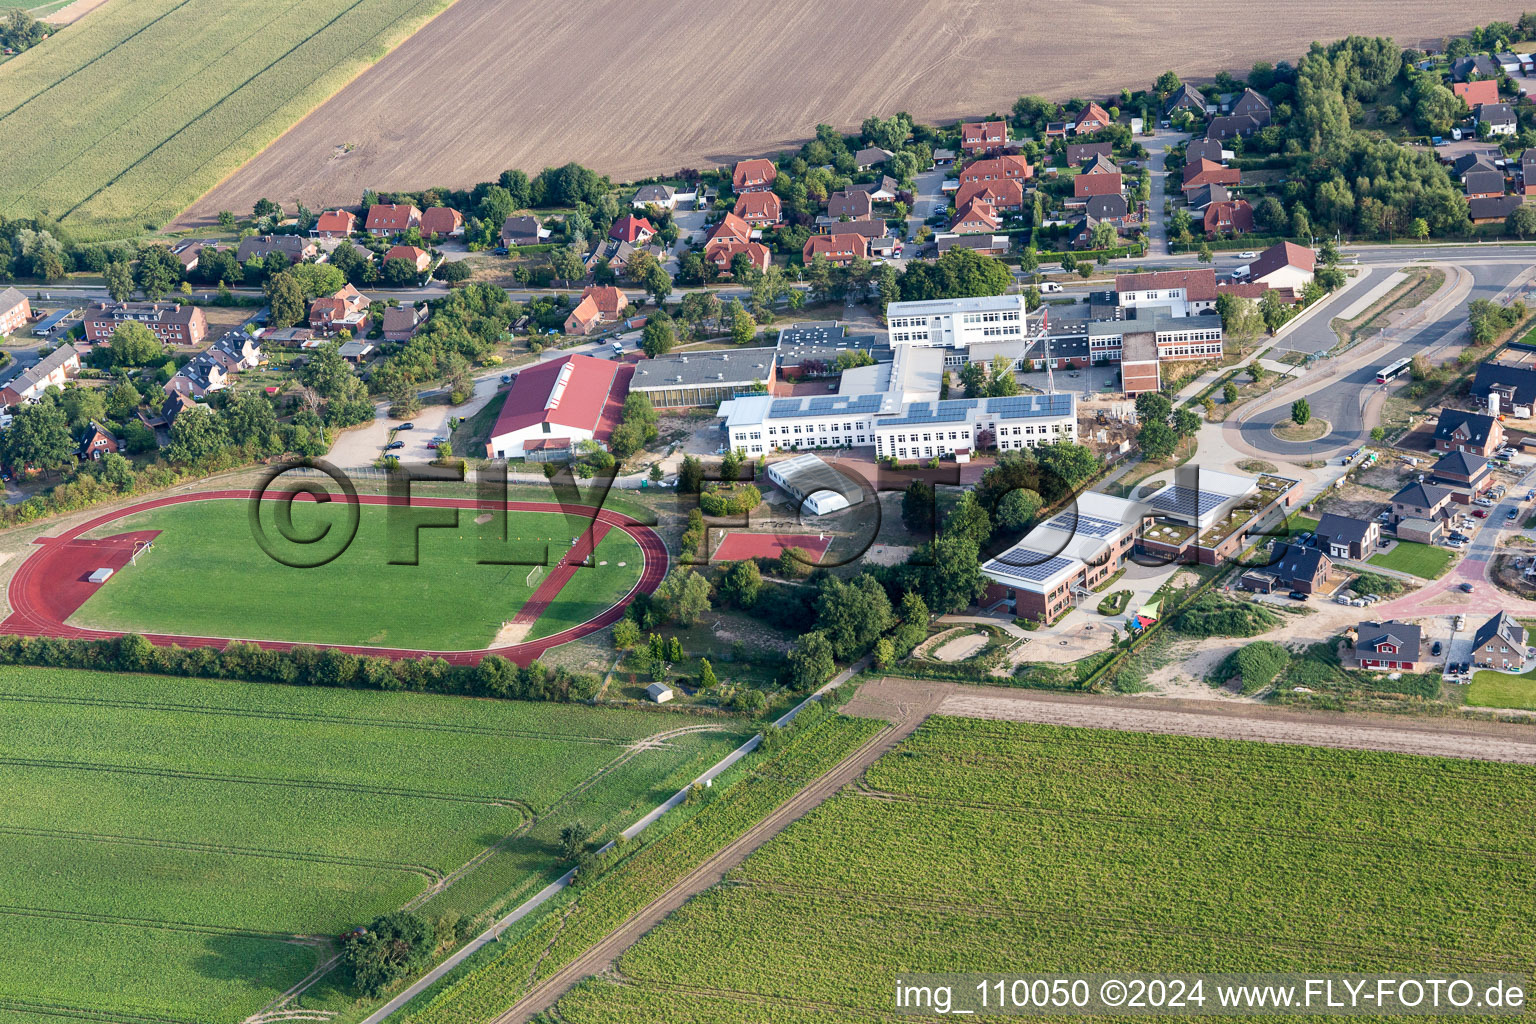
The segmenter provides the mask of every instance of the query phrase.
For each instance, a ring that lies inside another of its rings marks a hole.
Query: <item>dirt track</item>
[[[799,144],[821,122],[852,129],[866,117],[906,110],[923,120],[943,121],[1007,111],[1020,94],[1106,97],[1126,86],[1143,89],[1166,67],[1195,79],[1226,69],[1244,74],[1255,59],[1295,61],[1311,42],[1351,34],[1390,34],[1406,45],[1519,13],[1511,5],[1482,0],[1453,5],[1431,0],[1293,0],[1255,32],[1244,10],[1215,0],[1092,0],[1077,4],[1021,5],[1015,0],[901,0],[831,7],[817,0],[787,0],[771,5],[735,0],[698,5],[662,0],[576,0],[562,5],[520,0],[460,0],[184,213],[180,225],[206,224],[222,209],[248,211],[259,197],[318,207],[357,202],[365,188],[465,187],[516,166],[530,172],[576,160],[621,180],[729,162]]]

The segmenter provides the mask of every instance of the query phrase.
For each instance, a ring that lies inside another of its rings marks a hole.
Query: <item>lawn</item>
[[[1475,674],[1466,693],[1467,705],[1500,708],[1536,710],[1536,670],[1518,675],[1483,669]]]
[[[75,237],[119,236],[162,225],[448,4],[447,0],[308,0],[300,4],[245,0],[190,4],[176,0],[113,0],[64,32],[0,66],[0,138],[7,139],[6,158],[0,165],[0,213],[14,218],[45,214],[62,221]],[[367,141],[361,137],[335,140],[338,146]]]
[[[1455,554],[1449,549],[1413,542],[1399,541],[1393,550],[1373,555],[1367,560],[1370,564],[1414,575],[1424,579],[1437,579],[1448,569]]]
[[[590,521],[557,513],[509,513],[507,545],[491,545],[499,536],[495,520],[477,526],[474,511],[460,509],[458,529],[421,529],[416,565],[389,564],[410,556],[409,532],[392,541],[388,524],[394,509],[360,505],[357,537],[337,559],[317,568],[294,568],[269,558],[253,539],[245,500],[210,500],[169,506],[118,520],[99,529],[102,536],[158,528],[154,549],[104,584],[71,619],[74,625],[134,631],[446,650],[480,649],[490,644],[503,622],[512,618],[538,586],[527,584],[532,563],[547,557],[552,564]],[[643,557],[636,541],[615,528],[598,545],[595,567],[579,569],[535,625],[534,637],[548,635],[591,618],[630,591],[639,576]],[[311,535],[328,526],[340,537],[345,520],[344,504],[293,503],[291,535]],[[263,528],[286,552],[309,557],[305,548],[283,544],[275,517],[278,502],[262,503]],[[493,553],[528,564],[478,564]]]
[[[0,1002],[71,1007],[121,1020],[137,1016],[234,1024],[307,974],[332,951],[331,936],[403,904],[496,843],[499,851],[423,905],[428,917],[450,910],[472,918],[551,881],[561,867],[550,851],[560,824],[580,819],[604,836],[672,793],[743,738],[736,721],[690,718],[690,723],[720,726],[635,753],[634,742],[680,724],[674,716],[633,711],[58,670],[0,669],[0,765],[6,797],[0,809],[0,878],[10,894],[0,912]],[[347,1009],[354,1001],[339,977],[321,988],[330,1009]]]
[[[1479,970],[1525,973],[1536,950],[1527,910],[1529,858],[1536,853],[1536,771],[1528,766],[935,717],[867,772],[863,786],[847,788],[754,854],[715,888],[686,905],[623,956],[610,978],[589,979],[562,1000],[555,1016],[569,1024],[686,1021],[696,1024],[772,1019],[776,1024],[891,1019],[891,984],[903,973],[1013,971],[1455,971],[1476,960]]]

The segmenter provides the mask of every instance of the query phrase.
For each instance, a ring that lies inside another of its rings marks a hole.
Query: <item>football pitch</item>
[[[238,1022],[260,1009],[335,953],[334,936],[418,898],[493,845],[497,850],[419,905],[429,919],[452,913],[479,924],[548,883],[563,869],[553,851],[561,824],[579,819],[604,839],[673,793],[745,737],[735,720],[689,719],[704,728],[636,749],[636,742],[678,726],[674,716],[623,710],[31,668],[0,669],[0,787],[0,861],[7,897],[0,904],[0,1019]],[[327,976],[305,1001],[345,1014],[353,1004],[344,977]]]
[[[525,604],[561,556],[592,524],[586,517],[544,512],[508,512],[504,545],[495,519],[480,524],[474,509],[459,509],[457,528],[391,531],[390,518],[412,512],[370,504],[359,506],[356,536],[332,562],[303,569],[273,559],[254,538],[245,500],[206,500],[170,505],[117,519],[93,532],[98,537],[143,530],[160,530],[152,547],[102,585],[70,619],[70,625],[108,630],[448,651],[485,649]],[[639,545],[628,534],[613,528],[599,543],[591,567],[577,569],[522,639],[538,639],[586,621],[625,597],[639,579],[643,560]],[[275,501],[261,503],[262,527],[278,554],[295,563],[344,534],[348,508],[341,502],[322,503],[294,501],[288,536],[314,537],[328,527],[334,532],[322,543],[307,545],[282,542]],[[520,564],[482,564],[489,556]],[[548,558],[548,568],[533,573],[534,563]]]

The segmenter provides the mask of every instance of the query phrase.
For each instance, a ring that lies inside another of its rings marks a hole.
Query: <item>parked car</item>
[[[1258,258],[1259,253],[1255,251],[1244,251],[1236,254],[1236,258],[1239,259],[1253,260]]]
[[[1063,291],[1063,286],[1059,283],[1047,281],[1040,284],[1039,288],[1042,293],[1059,293]]]
[[[1473,504],[1486,508],[1490,508],[1494,506],[1494,501],[1486,497],[1480,497],[1474,500]]]
[[[494,255],[504,256],[509,255],[510,249],[505,246],[498,246],[493,251]]]
[[[399,425],[396,429],[400,431],[414,430],[414,424],[411,422],[407,422]]]
[[[1482,519],[1486,519],[1488,515],[1487,510],[1479,508],[1473,511],[1472,514],[1475,518]]]
[[[502,374],[499,381],[503,384],[508,384],[512,382],[512,374]]]
[[[388,443],[385,447],[385,451],[400,449],[404,447],[405,443],[399,440],[395,440]]]
[[[1463,582],[1460,586],[1461,590],[1466,593],[1472,593],[1476,590],[1474,584],[1470,582]]]
[[[1439,656],[1442,652],[1442,643],[1436,640],[1432,645],[1431,652],[1432,656]]]
[[[1455,617],[1454,624],[1454,629],[1457,631],[1461,631],[1465,629],[1466,621],[1464,615],[1459,614]]]
[[[1511,521],[1517,519],[1518,515],[1518,509],[1512,508],[1506,512],[1506,519]]]
[[[1308,595],[1299,591],[1292,590],[1287,596],[1291,599],[1298,601],[1304,601],[1308,600]]]

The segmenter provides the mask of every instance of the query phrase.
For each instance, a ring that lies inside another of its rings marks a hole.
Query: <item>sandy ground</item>
[[[988,637],[983,633],[974,633],[950,640],[936,650],[932,655],[937,660],[949,663],[963,661],[987,645]]]
[[[73,23],[92,11],[105,4],[108,0],[75,0],[75,2],[41,19],[52,25],[61,26]]]
[[[516,166],[530,172],[576,160],[620,180],[724,163],[797,145],[821,122],[850,130],[868,116],[908,111],[921,120],[945,121],[1007,111],[1020,94],[1106,97],[1124,86],[1146,87],[1164,67],[1196,80],[1226,69],[1244,75],[1255,59],[1297,59],[1311,42],[1352,34],[1393,34],[1405,45],[1511,15],[1509,5],[1480,0],[1454,6],[1435,0],[1293,0],[1259,32],[1219,0],[1158,0],[1133,6],[1110,0],[1022,7],[1013,0],[907,0],[839,5],[834,14],[820,0],[784,0],[768,9],[749,0],[684,5],[668,0],[577,0],[563,5],[521,0],[460,0],[184,213],[181,225],[206,223],[221,209],[248,210],[260,196],[314,208],[357,201],[365,188],[465,187]]]
[[[909,718],[927,713],[1083,727],[1464,758],[1536,764],[1536,731],[1525,725],[1448,719],[1428,719],[1292,710],[1248,704],[1172,700],[1153,704],[1131,698],[1048,693],[1027,690],[997,689],[887,677],[864,684],[843,709],[847,714],[892,719]]]

